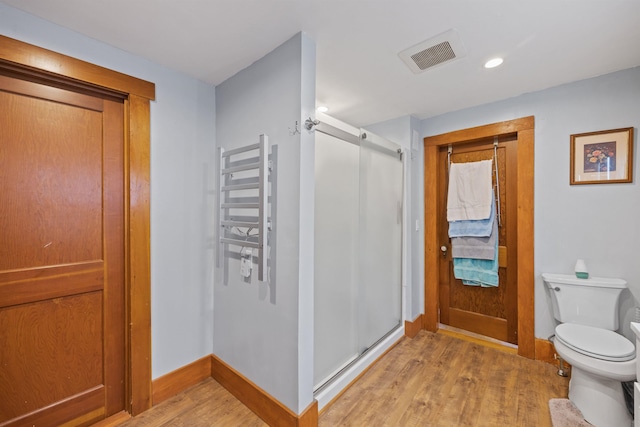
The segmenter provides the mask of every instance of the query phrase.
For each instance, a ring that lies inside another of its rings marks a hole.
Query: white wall
[[[314,135],[302,127],[303,120],[313,114],[315,102],[315,45],[305,34],[298,34],[267,55],[218,86],[216,90],[217,122],[217,141],[219,146],[228,149],[257,142],[260,134],[268,135],[270,143],[278,145],[277,176],[277,213],[275,224],[277,254],[275,284],[259,283],[254,273],[250,284],[241,279],[237,260],[229,260],[229,282],[224,285],[222,269],[217,269],[214,290],[214,354],[219,357],[295,412],[300,413],[313,401],[313,225],[314,203]],[[297,123],[301,133],[293,132]]]
[[[156,100],[151,103],[151,224],[152,326],[152,374],[155,378],[185,365],[212,352],[212,265],[210,245],[213,196],[209,195],[215,139],[215,88],[199,81],[10,7],[0,3],[0,34],[74,57],[149,81],[156,83]]]
[[[569,146],[571,134],[628,127],[635,127],[636,137],[640,123],[640,68],[634,68],[517,97],[503,101],[463,110],[424,120],[422,124],[423,136],[435,135],[455,130],[533,115],[535,119],[535,178],[535,208],[534,219],[535,233],[535,337],[546,338],[553,333],[555,322],[550,311],[548,297],[540,275],[545,272],[572,274],[576,259],[584,257],[592,276],[619,277],[627,279],[630,290],[623,294],[621,319],[623,323],[622,331],[628,338],[632,338],[628,323],[633,319],[633,307],[637,305],[640,297],[640,265],[639,258],[640,226],[638,214],[640,210],[640,192],[637,164],[634,158],[635,179],[632,184],[583,185],[569,186]]]

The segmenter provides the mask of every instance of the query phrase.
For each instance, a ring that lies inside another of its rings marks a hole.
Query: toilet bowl
[[[627,409],[621,382],[634,380],[636,376],[636,369],[635,348],[631,358],[627,360],[615,361],[601,359],[572,348],[556,335],[554,346],[558,355],[572,366],[569,390],[569,398],[587,421],[597,427],[627,427],[632,425],[632,419]],[[633,348],[632,343],[620,335],[607,331],[618,336]],[[612,356],[603,351],[605,357]]]
[[[636,376],[636,355],[634,343],[614,331],[618,328],[618,317],[619,295],[626,286],[626,282],[619,279],[579,279],[574,276],[564,275],[543,274],[543,279],[550,289],[555,318],[561,322],[555,329],[554,346],[558,356],[572,365],[568,397],[587,421],[597,427],[627,427],[632,425],[632,419],[627,409],[621,382],[634,380]]]

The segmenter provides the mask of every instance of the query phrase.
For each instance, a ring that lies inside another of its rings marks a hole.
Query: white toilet
[[[634,380],[636,376],[636,361],[634,344],[621,335],[615,332],[618,328],[619,302],[620,294],[626,287],[626,281],[619,279],[599,278],[579,279],[572,275],[545,274],[541,276],[550,290],[554,317],[561,322],[555,329],[554,345],[558,355],[572,366],[569,388],[569,398],[582,413],[586,421],[597,427],[626,427],[632,425],[632,419],[627,410],[621,382]]]

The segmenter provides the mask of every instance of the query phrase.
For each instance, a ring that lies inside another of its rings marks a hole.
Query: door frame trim
[[[437,167],[438,151],[441,146],[451,144],[462,144],[496,136],[515,135],[517,139],[517,175],[516,179],[517,191],[517,268],[518,348],[518,355],[535,360],[535,351],[534,242],[534,115],[517,119],[464,129],[424,138],[425,244],[425,304],[424,329],[434,332],[438,330],[438,309],[439,293],[438,278],[439,246],[437,229],[437,205],[431,202],[437,200]]]
[[[125,410],[135,416],[152,406],[150,271],[150,101],[155,99],[155,84],[77,59],[4,36],[0,36],[0,68],[17,70],[34,78],[77,88],[120,95],[124,98],[125,185],[125,253],[126,323],[130,325],[126,334],[125,351],[126,382],[125,397]]]

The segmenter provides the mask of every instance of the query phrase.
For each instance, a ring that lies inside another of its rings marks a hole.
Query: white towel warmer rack
[[[266,281],[268,260],[268,235],[270,227],[269,218],[269,145],[267,135],[260,135],[258,143],[225,151],[223,148],[219,148],[220,168],[218,187],[219,236],[217,264],[221,268],[226,253],[234,248],[242,257],[244,248],[257,248],[258,281]]]

